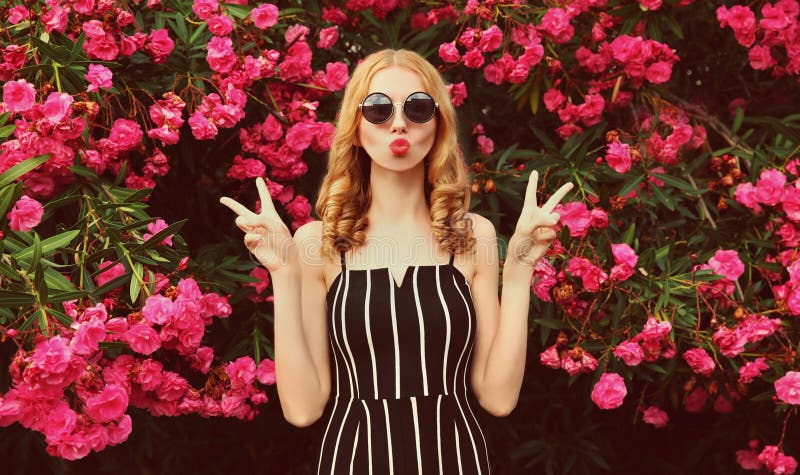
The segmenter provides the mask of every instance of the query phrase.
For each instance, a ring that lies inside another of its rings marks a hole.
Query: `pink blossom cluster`
[[[603,373],[600,378],[594,386],[591,395],[592,401],[601,409],[614,409],[619,407],[623,404],[627,391],[624,378],[618,374],[614,373]]]
[[[678,163],[683,152],[698,149],[706,142],[707,134],[705,128],[701,125],[691,126],[688,114],[676,106],[665,106],[655,115],[650,115],[642,121],[640,129],[643,133],[649,133],[648,137],[637,148],[646,154],[644,158],[650,158],[665,165],[674,165]]]
[[[700,285],[699,290],[704,294],[710,297],[724,299],[725,296],[729,296],[733,294],[737,280],[744,272],[745,268],[737,252],[733,250],[717,250],[713,256],[709,259],[707,264],[699,264],[693,267],[693,271],[709,270],[723,278],[712,282],[707,282]]]
[[[769,473],[782,475],[795,473],[798,463],[793,457],[785,455],[778,446],[770,445],[765,446],[759,454],[758,450],[760,443],[757,439],[753,439],[748,442],[748,449],[739,450],[735,453],[737,462],[744,470],[758,471],[762,474],[765,469]]]
[[[9,222],[9,227],[15,231],[27,232],[38,226],[44,213],[44,208],[40,202],[25,195],[23,195],[14,205],[11,210],[6,216]]]
[[[671,323],[667,321],[660,321],[653,317],[649,317],[641,332],[632,337],[617,344],[612,353],[629,366],[637,366],[643,361],[653,362],[660,358],[670,359],[676,355],[675,343],[670,336],[672,329]]]
[[[476,136],[476,140],[478,148],[480,154],[487,157],[491,155],[494,151],[494,144],[493,140],[486,135],[485,130],[482,124],[478,123],[473,126],[472,134]]]
[[[544,365],[553,369],[563,369],[571,376],[581,373],[593,373],[597,366],[597,360],[589,352],[578,346],[571,349],[567,349],[559,350],[558,344],[554,344],[543,351],[540,355],[540,362]]]
[[[131,418],[126,413],[129,406],[144,408],[155,415],[198,414],[205,417],[221,415],[249,420],[256,414],[256,406],[267,402],[267,395],[253,383],[275,384],[274,362],[265,359],[257,366],[251,358],[243,357],[212,370],[213,348],[200,345],[205,328],[214,316],[227,317],[231,310],[226,298],[214,293],[202,293],[192,278],[182,280],[167,292],[150,296],[141,311],[115,317],[103,303],[79,310],[75,301],[64,302],[64,312],[74,320],[70,327],[56,327],[57,334],[50,337],[38,335],[32,351],[20,349],[11,364],[12,388],[4,395],[0,395],[0,426],[7,426],[15,422],[45,435],[48,453],[65,459],[74,460],[127,440],[131,430]],[[193,388],[185,377],[167,369],[153,354],[161,348],[174,351],[199,373],[210,375],[208,384],[199,389]],[[104,342],[126,342],[133,351],[109,360],[103,349]]]
[[[756,343],[773,334],[781,328],[781,319],[777,318],[771,319],[762,315],[752,314],[747,316],[738,322],[735,328],[731,328],[721,325],[712,336],[712,341],[719,349],[722,354],[727,357],[734,357],[744,352],[745,346],[749,343]]]
[[[759,20],[749,5],[719,6],[716,11],[717,19],[721,28],[730,27],[733,31],[737,42],[748,49],[748,55],[751,67],[756,70],[770,70],[774,78],[786,75],[800,76],[800,4],[797,0],[779,0],[774,3],[765,2],[761,7]]]

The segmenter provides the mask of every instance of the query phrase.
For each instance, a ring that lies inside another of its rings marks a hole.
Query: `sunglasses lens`
[[[373,93],[366,97],[362,104],[361,109],[363,115],[366,120],[372,123],[377,124],[387,121],[391,116],[393,112],[393,105],[389,97],[381,93]]]
[[[407,98],[403,108],[404,113],[408,119],[414,122],[421,123],[427,122],[435,115],[436,109],[435,102],[432,97],[425,93],[419,92],[413,94]]]

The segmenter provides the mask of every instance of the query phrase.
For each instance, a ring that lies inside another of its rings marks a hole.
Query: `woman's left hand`
[[[573,183],[566,183],[559,188],[542,207],[538,207],[536,195],[538,183],[538,171],[532,171],[529,180],[524,200],[523,208],[514,233],[510,239],[507,260],[513,260],[522,265],[533,267],[540,258],[545,254],[555,238],[556,234],[553,228],[558,222],[560,215],[552,212],[556,206],[573,187]]]

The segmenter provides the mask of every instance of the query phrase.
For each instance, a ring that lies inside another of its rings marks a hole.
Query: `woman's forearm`
[[[302,427],[312,424],[321,416],[328,398],[309,350],[307,337],[303,327],[302,307],[301,273],[298,264],[287,266],[272,274],[272,279],[274,298],[274,321],[275,357],[277,388],[285,418],[294,425]]]
[[[511,412],[517,403],[524,375],[527,348],[528,330],[528,316],[530,300],[530,281],[534,270],[531,266],[509,259],[503,267],[502,288],[499,323],[495,336],[488,354],[481,401],[483,405],[491,407],[491,412],[500,415],[506,415]]]

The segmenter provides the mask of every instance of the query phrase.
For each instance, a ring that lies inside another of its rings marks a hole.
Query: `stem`
[[[54,75],[56,80],[56,84],[58,92],[60,93],[62,92],[62,88],[60,79],[59,70],[60,64],[54,61],[53,65]]]

